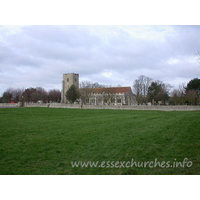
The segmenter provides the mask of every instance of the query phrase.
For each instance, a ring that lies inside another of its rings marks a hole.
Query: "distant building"
[[[89,99],[88,103],[94,105],[106,105],[104,104],[111,105],[131,105],[136,103],[135,100],[135,98],[132,93],[131,87],[110,87],[108,88],[94,88],[90,98]]]
[[[66,73],[68,74],[63,74],[62,88],[61,95],[61,103],[65,103],[67,102],[66,98],[66,94],[67,90],[72,86],[70,85],[75,85],[75,87],[79,89],[79,74],[71,73]]]
[[[136,104],[136,99],[132,92],[131,87],[112,87],[106,88],[95,88],[91,89],[87,99],[86,98],[86,103],[92,105],[131,105]],[[66,95],[67,90],[72,86],[70,85],[75,85],[75,87],[79,89],[79,74],[71,73],[66,73],[68,74],[63,74],[62,88],[61,95],[61,103],[65,103],[67,102]],[[85,89],[80,89],[80,91],[83,90]]]

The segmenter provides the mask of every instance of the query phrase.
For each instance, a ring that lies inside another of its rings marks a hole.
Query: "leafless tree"
[[[35,91],[31,93],[31,101],[35,102],[39,102],[37,101],[42,100],[40,93],[37,91]]]
[[[180,103],[181,103],[181,97],[180,99],[181,94],[179,90],[180,89],[175,89],[171,92],[171,96],[169,100],[170,104],[172,104],[176,105]]]
[[[39,99],[37,100],[44,100],[42,101],[46,102],[48,98],[46,97],[48,97],[48,93],[47,92],[44,88],[40,87],[36,87],[36,92],[38,93],[38,97]]]
[[[188,102],[190,104],[194,105],[195,103],[195,102],[197,95],[195,91],[193,90],[189,90],[187,91],[186,92],[186,102]]]
[[[89,99],[94,91],[95,86],[97,86],[97,83],[95,83],[95,84],[89,81],[82,81],[81,83],[80,81],[79,87],[80,97],[83,103],[86,104]]]
[[[148,89],[151,84],[153,80],[153,79],[150,78],[143,75],[140,76],[140,77],[133,82],[133,91],[136,96],[136,101],[137,99],[138,103],[143,103],[147,101],[147,99]]]
[[[52,89],[53,90],[49,90],[48,95],[48,101],[59,102],[61,99],[61,94],[60,90]]]
[[[171,93],[171,96],[169,100],[170,102],[170,104],[176,104],[174,105],[180,104],[184,105],[186,100],[185,95],[186,94],[185,91],[186,93],[185,84],[183,83],[181,84],[179,84],[179,88],[178,89],[174,89]]]
[[[24,91],[24,89],[16,88],[18,89],[14,89],[13,91],[14,101],[17,102],[21,101],[22,99],[22,95]]]
[[[186,90],[185,87],[186,89],[185,83],[181,83],[180,85],[179,83],[179,96],[181,104],[184,105],[185,101],[185,94]]]
[[[2,99],[3,103],[11,103],[9,102],[14,101],[14,89],[12,88],[8,88],[3,94]]]
[[[24,91],[24,90],[19,88],[15,89],[13,88],[9,88],[3,93],[2,100],[4,103],[9,102],[17,102],[21,101],[22,94]]]

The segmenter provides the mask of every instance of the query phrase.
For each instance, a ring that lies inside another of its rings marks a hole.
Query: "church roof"
[[[110,87],[106,88],[95,88],[93,92],[96,94],[108,93],[109,94],[124,93],[129,93],[131,89],[131,87]]]

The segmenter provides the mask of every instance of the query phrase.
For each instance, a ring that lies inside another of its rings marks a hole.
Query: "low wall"
[[[151,110],[170,111],[187,111],[200,110],[200,106],[189,106],[183,105],[171,106],[163,106],[165,105],[157,106],[139,105],[130,105],[132,106],[126,105],[121,106],[117,105],[82,105],[82,109],[106,109],[125,110]],[[41,104],[35,103],[26,103],[25,102],[24,107],[41,107],[60,108],[70,108],[79,109],[81,108],[79,104],[70,104],[52,103],[45,103]],[[11,108],[20,107],[20,103],[13,103],[15,104],[7,103],[0,103],[0,108]]]
[[[110,109],[127,110],[152,110],[169,111],[187,111],[200,110],[200,106],[181,106],[183,105],[175,106],[163,106],[165,105],[157,106],[140,105],[132,105],[130,106],[126,105],[122,106],[114,106],[98,105],[83,105],[82,109]]]
[[[56,104],[52,103],[48,105],[50,106],[48,107],[53,108],[73,108],[77,109],[80,108],[79,104]]]
[[[47,104],[45,103],[40,104],[38,103],[26,103],[25,102],[24,107],[47,107]]]
[[[19,107],[19,104],[17,103],[0,103],[0,108],[12,108]]]
[[[79,104],[68,104],[54,103],[45,103],[41,104],[35,103],[27,103],[26,102],[25,107],[43,107],[58,108],[79,108]]]

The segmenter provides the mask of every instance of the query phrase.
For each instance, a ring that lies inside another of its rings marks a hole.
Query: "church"
[[[83,104],[96,105],[131,105],[136,104],[136,99],[132,92],[131,87],[113,87],[97,88],[93,88],[87,89],[89,88],[84,89],[84,88],[79,89],[79,74],[73,73],[66,73],[68,74],[63,74],[62,88],[61,95],[61,103],[67,103],[66,94],[67,90],[72,86],[70,85],[75,85],[76,88],[78,88],[83,98],[80,98],[80,100]]]

